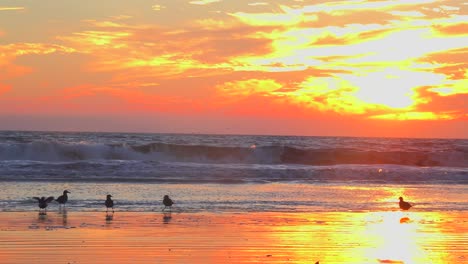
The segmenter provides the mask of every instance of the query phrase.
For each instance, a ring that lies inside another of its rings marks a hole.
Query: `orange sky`
[[[447,137],[468,138],[468,84],[467,80],[468,50],[468,5],[465,1],[402,0],[398,1],[329,1],[283,0],[269,1],[247,0],[164,0],[36,1],[5,0],[0,2],[0,129],[207,133],[417,137]]]

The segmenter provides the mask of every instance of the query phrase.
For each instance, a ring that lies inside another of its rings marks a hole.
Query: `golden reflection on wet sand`
[[[319,257],[322,263],[439,263],[461,263],[468,260],[466,245],[468,244],[466,220],[467,213],[463,212],[440,213],[436,212],[406,212],[392,211],[390,212],[343,213],[328,213],[322,214],[321,220],[315,220],[318,225],[314,225],[309,222],[299,226],[287,225],[277,227],[280,240],[289,244],[302,245],[314,245],[312,252],[322,252]],[[306,258],[311,253],[307,251],[297,251],[298,259]],[[317,219],[314,215],[310,220]],[[308,263],[306,259],[303,263]]]
[[[101,212],[83,212],[51,213],[44,217],[38,218],[37,212],[0,212],[0,259],[6,263],[314,263],[319,260],[321,264],[338,263],[441,263],[462,263],[468,261],[466,212],[411,212],[388,211],[380,212],[277,213],[165,213],[117,212],[110,218]]]

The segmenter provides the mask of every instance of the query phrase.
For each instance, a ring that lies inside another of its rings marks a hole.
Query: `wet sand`
[[[320,264],[339,263],[468,263],[468,212],[403,212],[397,211],[373,212],[265,213],[206,213],[116,212],[112,217],[103,212],[63,212],[51,211],[44,216],[34,212],[0,212],[0,263],[314,263],[320,260]]]

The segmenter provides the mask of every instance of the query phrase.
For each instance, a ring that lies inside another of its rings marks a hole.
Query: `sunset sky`
[[[468,1],[402,0],[398,1],[252,0],[121,0],[41,1],[1,0],[0,5],[0,129],[37,130],[157,132],[345,136],[442,137],[468,138]]]

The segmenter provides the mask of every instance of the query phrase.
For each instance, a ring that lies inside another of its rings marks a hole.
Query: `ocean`
[[[468,139],[430,139],[280,136],[116,133],[2,131],[0,135],[0,211],[27,211],[38,210],[33,196],[59,196],[65,188],[71,192],[67,206],[68,210],[83,211],[99,211],[105,209],[103,204],[106,194],[113,194],[117,211],[160,211],[162,207],[162,196],[168,194],[175,202],[173,212],[250,212],[383,211],[398,210],[398,197],[403,196],[415,205],[414,210],[435,211],[468,210]],[[56,210],[58,204],[52,203],[48,210]]]

